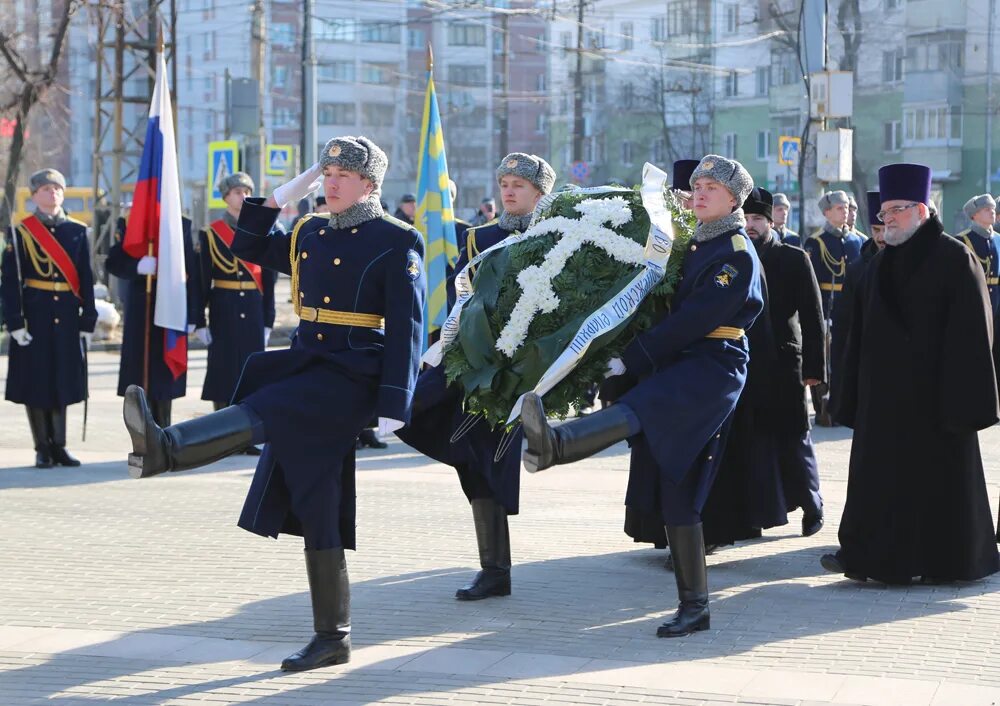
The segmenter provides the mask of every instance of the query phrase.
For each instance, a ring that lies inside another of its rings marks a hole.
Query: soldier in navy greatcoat
[[[806,239],[802,246],[809,256],[820,288],[824,315],[827,325],[828,347],[835,348],[841,344],[832,340],[842,333],[834,330],[831,324],[834,316],[836,302],[843,289],[848,267],[861,258],[861,249],[866,239],[852,230],[848,224],[851,197],[844,191],[833,191],[825,194],[819,199],[819,206],[826,220],[824,228]],[[821,426],[833,426],[830,414],[830,394],[836,375],[836,356],[828,355],[827,360],[829,368],[826,382],[810,388],[817,424]]]
[[[511,593],[510,569],[511,565],[508,516],[519,512],[519,453],[522,437],[519,429],[506,437],[502,428],[494,430],[482,419],[462,433],[471,421],[463,410],[463,395],[458,384],[448,385],[443,364],[421,372],[414,397],[414,416],[409,425],[396,433],[402,440],[433,459],[452,466],[457,470],[462,488],[471,505],[481,568],[471,583],[456,591],[457,600],[478,600],[494,596],[505,596]],[[554,186],[555,173],[543,158],[523,153],[511,153],[500,162],[496,174],[505,209],[499,221],[467,230],[455,271],[460,273],[478,253],[494,245],[512,234],[526,229],[535,206],[543,194],[549,193]]]
[[[274,287],[278,272],[237,258],[230,249],[243,200],[253,194],[254,184],[249,175],[243,172],[235,172],[220,183],[219,190],[228,207],[221,217],[199,232],[200,273],[195,335],[208,347],[207,369],[201,399],[211,401],[217,410],[229,404],[246,361],[252,353],[264,351],[275,319]],[[255,453],[256,447],[250,446],[247,453]],[[205,312],[207,306],[209,315],[206,323]]]
[[[672,553],[679,599],[677,614],[656,631],[659,637],[678,637],[709,628],[708,591],[704,541],[700,514],[713,483],[731,417],[747,377],[748,348],[745,333],[763,308],[759,260],[744,231],[745,219],[740,207],[753,187],[753,180],[741,164],[717,155],[707,155],[692,175],[693,209],[699,221],[683,266],[683,277],[672,300],[670,313],[634,339],[624,351],[623,358],[610,361],[609,375],[631,374],[639,382],[610,407],[554,428],[548,425],[540,397],[526,395],[521,417],[528,446],[522,458],[529,472],[586,458],[619,441],[630,439],[632,456],[626,503],[649,513],[660,509]]]
[[[148,342],[146,336],[147,310],[152,318],[156,305],[156,285],[154,280],[150,294],[146,290],[147,276],[156,277],[156,256],[147,256],[137,259],[129,255],[121,245],[127,225],[125,219],[119,219],[116,241],[109,251],[105,266],[109,273],[125,281],[126,285],[123,292],[124,322],[117,394],[123,397],[129,385],[143,385],[146,354],[148,358],[148,387],[146,391],[153,414],[158,423],[165,426],[170,424],[173,399],[186,395],[186,371],[176,378],[164,360],[165,331],[150,321]],[[200,290],[198,262],[192,239],[192,221],[182,216],[182,229],[187,279],[186,293],[188,316],[188,334],[195,330]],[[147,309],[147,295],[151,301]]]
[[[14,342],[10,347],[6,399],[26,406],[36,453],[35,467],[79,466],[80,462],[66,451],[66,406],[84,400],[87,391],[84,348],[89,345],[97,321],[89,245],[85,224],[67,217],[62,207],[66,183],[62,174],[53,169],[44,169],[30,176],[30,187],[36,211],[8,231],[2,258],[2,281],[0,287],[5,325]]]
[[[788,227],[788,218],[790,214],[791,203],[786,194],[780,193],[775,193],[773,197],[773,207],[772,212],[774,220],[774,231],[777,236],[779,241],[785,244],[797,247],[801,247],[801,240],[797,232]]]
[[[378,417],[381,431],[392,432],[408,422],[422,344],[425,289],[422,236],[412,227],[384,214],[378,195],[388,163],[385,153],[366,137],[342,137],[326,143],[320,162],[266,199],[250,198],[243,203],[231,250],[238,258],[291,275],[295,309],[301,319],[289,349],[251,354],[230,407],[162,430],[154,421],[141,387],[129,388],[123,414],[131,436],[130,473],[142,477],[204,465],[256,443],[266,443],[238,524],[253,533],[273,538],[282,533],[303,535],[315,634],[310,644],[281,663],[284,671],[302,671],[350,660],[350,599],[344,549],[355,549],[355,439],[371,418]],[[317,187],[320,173],[331,216],[303,218],[291,234],[270,233],[283,205],[305,196]]]

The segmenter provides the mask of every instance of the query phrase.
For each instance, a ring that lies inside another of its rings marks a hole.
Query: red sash
[[[210,224],[211,230],[224,242],[227,247],[231,247],[232,242],[235,234],[231,226],[224,219],[220,219]],[[259,291],[263,294],[262,270],[261,266],[235,258],[251,276],[255,282]]]
[[[22,232],[30,236],[52,261],[63,275],[75,296],[82,301],[79,276],[74,263],[72,259],[55,237],[36,215],[30,215],[21,222]]]

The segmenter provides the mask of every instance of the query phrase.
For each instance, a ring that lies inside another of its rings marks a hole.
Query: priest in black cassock
[[[855,302],[839,382],[838,421],[854,429],[846,503],[839,531],[840,551],[822,556],[823,568],[855,579],[907,585],[915,578],[931,582],[978,579],[1000,570],[977,432],[998,421],[998,400],[991,350],[992,318],[985,278],[977,260],[962,243],[945,234],[940,220],[929,212],[931,176],[928,166],[893,163],[878,170],[886,248],[875,256],[863,274]]]

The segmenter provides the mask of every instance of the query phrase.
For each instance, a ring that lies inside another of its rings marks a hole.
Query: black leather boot
[[[262,451],[252,444],[242,451],[243,455],[258,456],[262,455]],[[216,400],[212,402],[213,408],[214,411],[218,411],[230,406],[229,402]]]
[[[128,456],[129,474],[136,478],[148,477],[168,471],[177,471],[203,466],[242,450],[251,443],[253,437],[252,420],[240,406],[232,406],[199,418],[163,429],[156,423],[143,389],[135,385],[127,387],[124,404],[124,420],[132,440],[133,452]]]
[[[77,467],[81,465],[80,461],[68,453],[66,449],[66,428],[67,422],[66,407],[47,410],[48,419],[50,426],[50,437],[52,442],[51,451],[53,462],[57,465],[68,467]]]
[[[52,468],[54,464],[51,453],[51,446],[48,427],[46,410],[34,407],[26,406],[27,415],[36,453],[35,468]]]
[[[521,420],[528,445],[522,456],[527,472],[535,473],[555,465],[569,463],[586,458],[634,434],[627,416],[621,405],[613,405],[599,411],[552,428],[547,421],[541,399],[530,392],[525,398],[521,412]]]
[[[379,439],[374,429],[368,428],[362,430],[358,438],[356,446],[359,449],[365,448],[384,449],[388,447],[388,444]]]
[[[459,600],[479,600],[495,596],[508,596],[511,592],[510,567],[511,568],[509,529],[506,509],[502,505],[491,499],[473,499],[471,503],[480,559],[481,569],[470,584],[457,590],[455,598]]]
[[[285,659],[281,664],[281,671],[305,671],[349,662],[351,649],[350,630],[350,588],[343,547],[323,550],[305,550],[306,563],[313,611],[315,635],[306,647]]]
[[[707,581],[706,555],[702,527],[702,523],[693,525],[681,526],[665,526],[672,554],[679,601],[679,606],[673,618],[658,628],[656,637],[679,637],[710,628],[709,597]]]
[[[171,426],[172,400],[151,400],[147,399],[147,404],[149,405],[153,418],[158,426],[165,428]]]

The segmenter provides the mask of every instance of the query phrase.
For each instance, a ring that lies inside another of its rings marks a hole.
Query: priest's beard
[[[906,229],[886,228],[884,234],[884,239],[887,246],[897,246],[902,244],[909,240],[919,228],[921,224],[917,224],[910,228]]]

